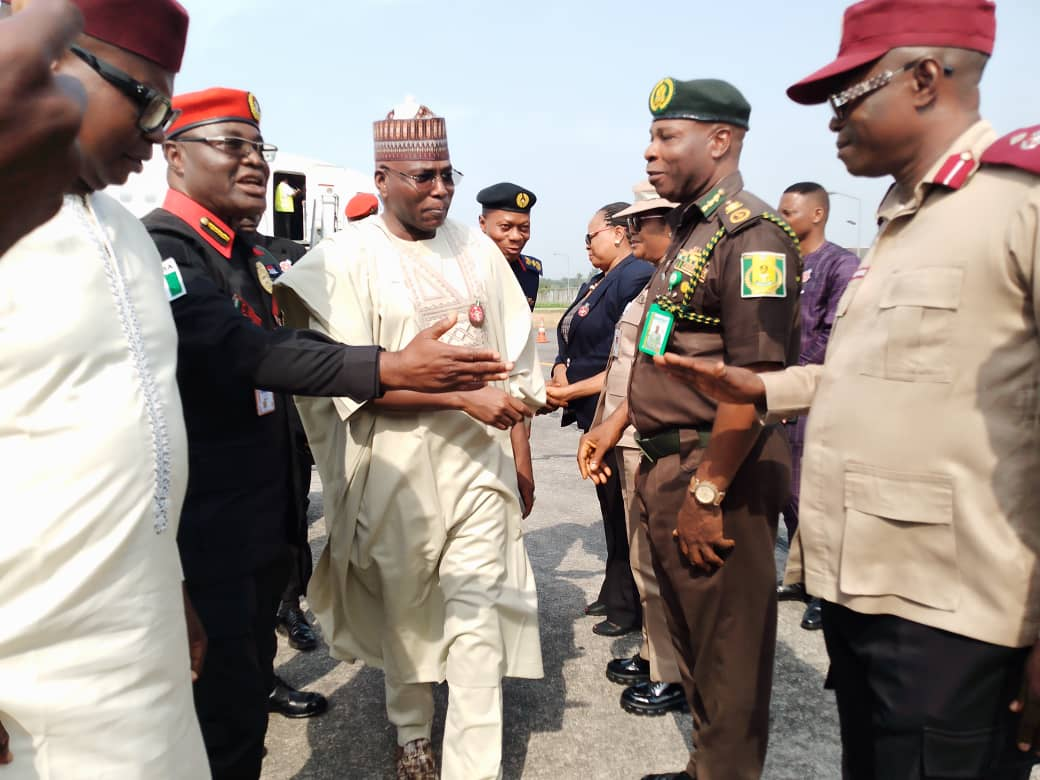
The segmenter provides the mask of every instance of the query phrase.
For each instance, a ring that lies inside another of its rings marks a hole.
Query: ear
[[[826,222],[826,214],[824,209],[821,205],[814,208],[812,215],[812,224],[818,224]]]
[[[168,172],[182,178],[184,174],[184,162],[183,149],[182,145],[172,141],[164,141],[162,145],[162,151],[168,166]]]
[[[938,99],[939,85],[943,77],[942,65],[933,59],[925,59],[914,69],[913,92],[912,97],[914,108],[919,111],[931,107]]]
[[[627,231],[623,226],[617,225],[614,226],[615,246],[620,246],[622,242],[627,239]]]
[[[483,233],[487,233],[486,221],[485,217],[482,213],[478,218],[479,222],[479,226]]]
[[[387,173],[381,169],[377,169],[374,174],[374,182],[380,197],[385,205],[388,191]]]
[[[718,160],[726,156],[730,149],[732,144],[732,131],[727,125],[720,125],[713,129],[709,137],[708,149],[713,159]]]

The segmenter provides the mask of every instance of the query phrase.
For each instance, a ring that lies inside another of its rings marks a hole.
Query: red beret
[[[356,219],[377,213],[378,209],[378,200],[375,195],[363,192],[357,194],[349,200],[346,206],[345,213],[348,219]]]
[[[167,138],[171,139],[180,134],[197,127],[229,121],[243,122],[259,129],[261,113],[257,98],[249,92],[220,87],[174,96],[172,103],[173,108],[182,112],[167,132]]]
[[[928,46],[959,48],[992,54],[996,30],[995,5],[991,0],[864,0],[847,8],[844,16],[843,33],[837,59],[789,88],[786,93],[794,101],[803,104],[823,103],[828,96],[830,80],[879,59],[894,48]]]
[[[82,13],[84,20],[84,32],[93,37],[136,54],[157,64],[173,74],[180,70],[185,47],[189,18],[185,9],[175,0],[72,0]]]

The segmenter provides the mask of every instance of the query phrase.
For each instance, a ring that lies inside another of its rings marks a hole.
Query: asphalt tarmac
[[[579,434],[574,427],[561,429],[559,413],[535,419],[532,438],[537,500],[526,525],[526,545],[537,579],[545,679],[505,681],[504,777],[535,780],[610,779],[637,780],[648,772],[678,771],[685,766],[690,747],[691,721],[688,715],[636,716],[623,712],[618,703],[622,687],[607,681],[603,672],[610,658],[634,654],[639,641],[636,634],[614,640],[594,635],[590,629],[598,619],[583,616],[583,607],[598,595],[606,553],[600,515],[592,484],[581,480],[574,460]],[[263,777],[272,780],[333,778],[355,780],[393,778],[394,732],[386,721],[382,671],[358,663],[351,665],[331,660],[324,645],[309,653],[295,652],[279,637],[278,673],[293,685],[326,694],[331,708],[323,717],[297,721],[271,715]],[[801,630],[802,603],[780,603],[768,758],[764,775],[767,780],[840,779],[840,752],[837,718],[832,694],[822,688],[827,663],[822,633]],[[319,481],[314,473],[310,536],[316,559],[326,540]],[[433,741],[438,754],[447,697],[446,685],[438,687]],[[554,352],[549,345],[540,345],[541,360],[551,363]],[[777,557],[782,566],[783,539]]]

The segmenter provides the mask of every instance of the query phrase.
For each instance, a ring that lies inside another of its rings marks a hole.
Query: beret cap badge
[[[526,209],[530,202],[530,198],[526,192],[519,192],[516,197],[516,204],[518,208],[522,209]]]
[[[652,113],[657,113],[666,109],[671,102],[675,94],[675,84],[673,79],[669,77],[661,80],[657,83],[650,94],[649,103],[649,107]]]
[[[253,118],[256,122],[260,122],[261,118],[261,109],[257,98],[253,93],[249,93],[247,97],[248,107]]]

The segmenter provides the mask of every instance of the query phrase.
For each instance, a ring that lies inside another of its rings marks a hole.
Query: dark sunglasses
[[[641,232],[647,221],[652,220],[664,220],[664,215],[658,214],[656,215],[633,215],[626,218],[626,227],[629,233],[633,234]]]
[[[456,187],[463,179],[463,174],[455,168],[448,168],[442,171],[426,170],[418,174],[412,174],[397,170],[384,165],[379,169],[393,173],[410,181],[417,190],[431,187],[435,179],[439,178],[446,188]]]
[[[144,134],[150,134],[158,131],[165,132],[174,122],[181,113],[179,109],[173,109],[170,98],[133,78],[128,74],[78,46],[72,45],[70,50],[82,60],[103,79],[126,96],[138,109],[138,127]]]
[[[613,230],[617,226],[613,225],[609,225],[605,227],[585,235],[585,245],[587,249],[591,248],[592,240],[595,236],[601,233],[609,230]]]

